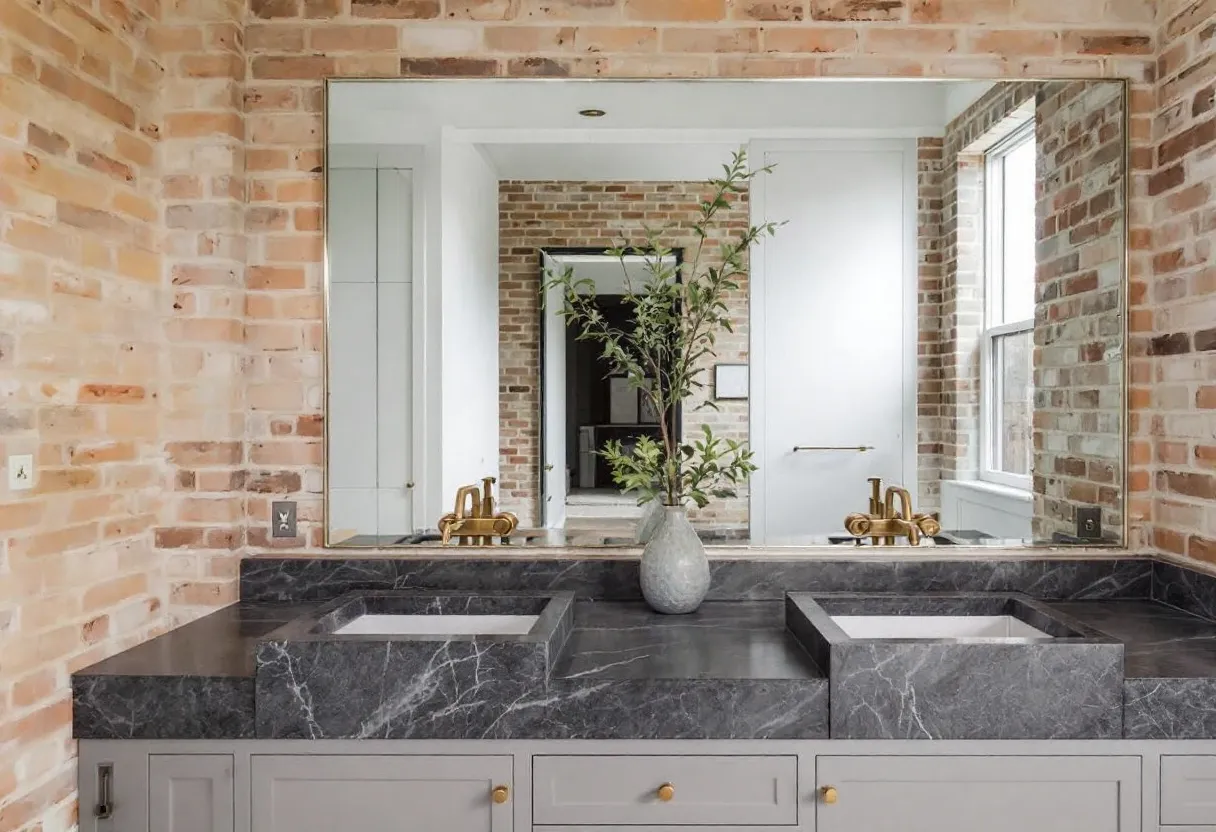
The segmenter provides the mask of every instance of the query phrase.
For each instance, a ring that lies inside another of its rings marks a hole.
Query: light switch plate
[[[273,501],[272,506],[272,517],[271,524],[272,538],[295,538],[297,534],[297,504],[293,501]]]
[[[32,489],[34,482],[34,463],[33,456],[29,454],[9,456],[7,461],[8,485],[10,491],[22,491]]]

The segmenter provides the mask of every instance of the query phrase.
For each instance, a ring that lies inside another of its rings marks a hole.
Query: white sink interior
[[[914,616],[894,615],[888,616],[838,615],[831,618],[849,637],[857,639],[911,639],[998,640],[1048,639],[1053,637],[1011,615],[984,616]]]
[[[521,635],[529,633],[538,619],[538,615],[476,615],[442,614],[427,615],[367,614],[354,619],[334,632],[339,635]]]

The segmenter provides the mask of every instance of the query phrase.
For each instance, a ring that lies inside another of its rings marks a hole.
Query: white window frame
[[[985,152],[984,169],[984,207],[983,222],[984,244],[983,309],[984,329],[981,338],[980,388],[980,455],[978,477],[981,481],[1026,491],[1032,488],[1032,476],[1009,473],[999,469],[997,462],[1001,428],[996,386],[997,341],[1002,337],[1034,330],[1034,318],[1010,322],[1003,321],[1004,287],[1004,219],[1003,166],[1006,155],[1026,141],[1035,139],[1034,122],[1031,118],[994,144]]]

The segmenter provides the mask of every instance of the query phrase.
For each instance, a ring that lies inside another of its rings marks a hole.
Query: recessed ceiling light
[[[590,118],[598,118],[606,115],[606,110],[595,108],[589,108],[587,109],[583,109],[579,111],[579,115]]]

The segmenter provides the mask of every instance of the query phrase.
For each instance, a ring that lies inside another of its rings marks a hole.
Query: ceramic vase
[[[635,536],[637,543],[644,546],[653,536],[664,516],[664,507],[660,500],[655,499],[645,504],[643,513],[638,523]]]
[[[704,545],[689,522],[684,508],[664,506],[660,523],[646,545],[642,555],[640,573],[642,594],[649,605],[655,611],[666,614],[687,614],[695,611],[706,597],[710,583],[710,569]]]

